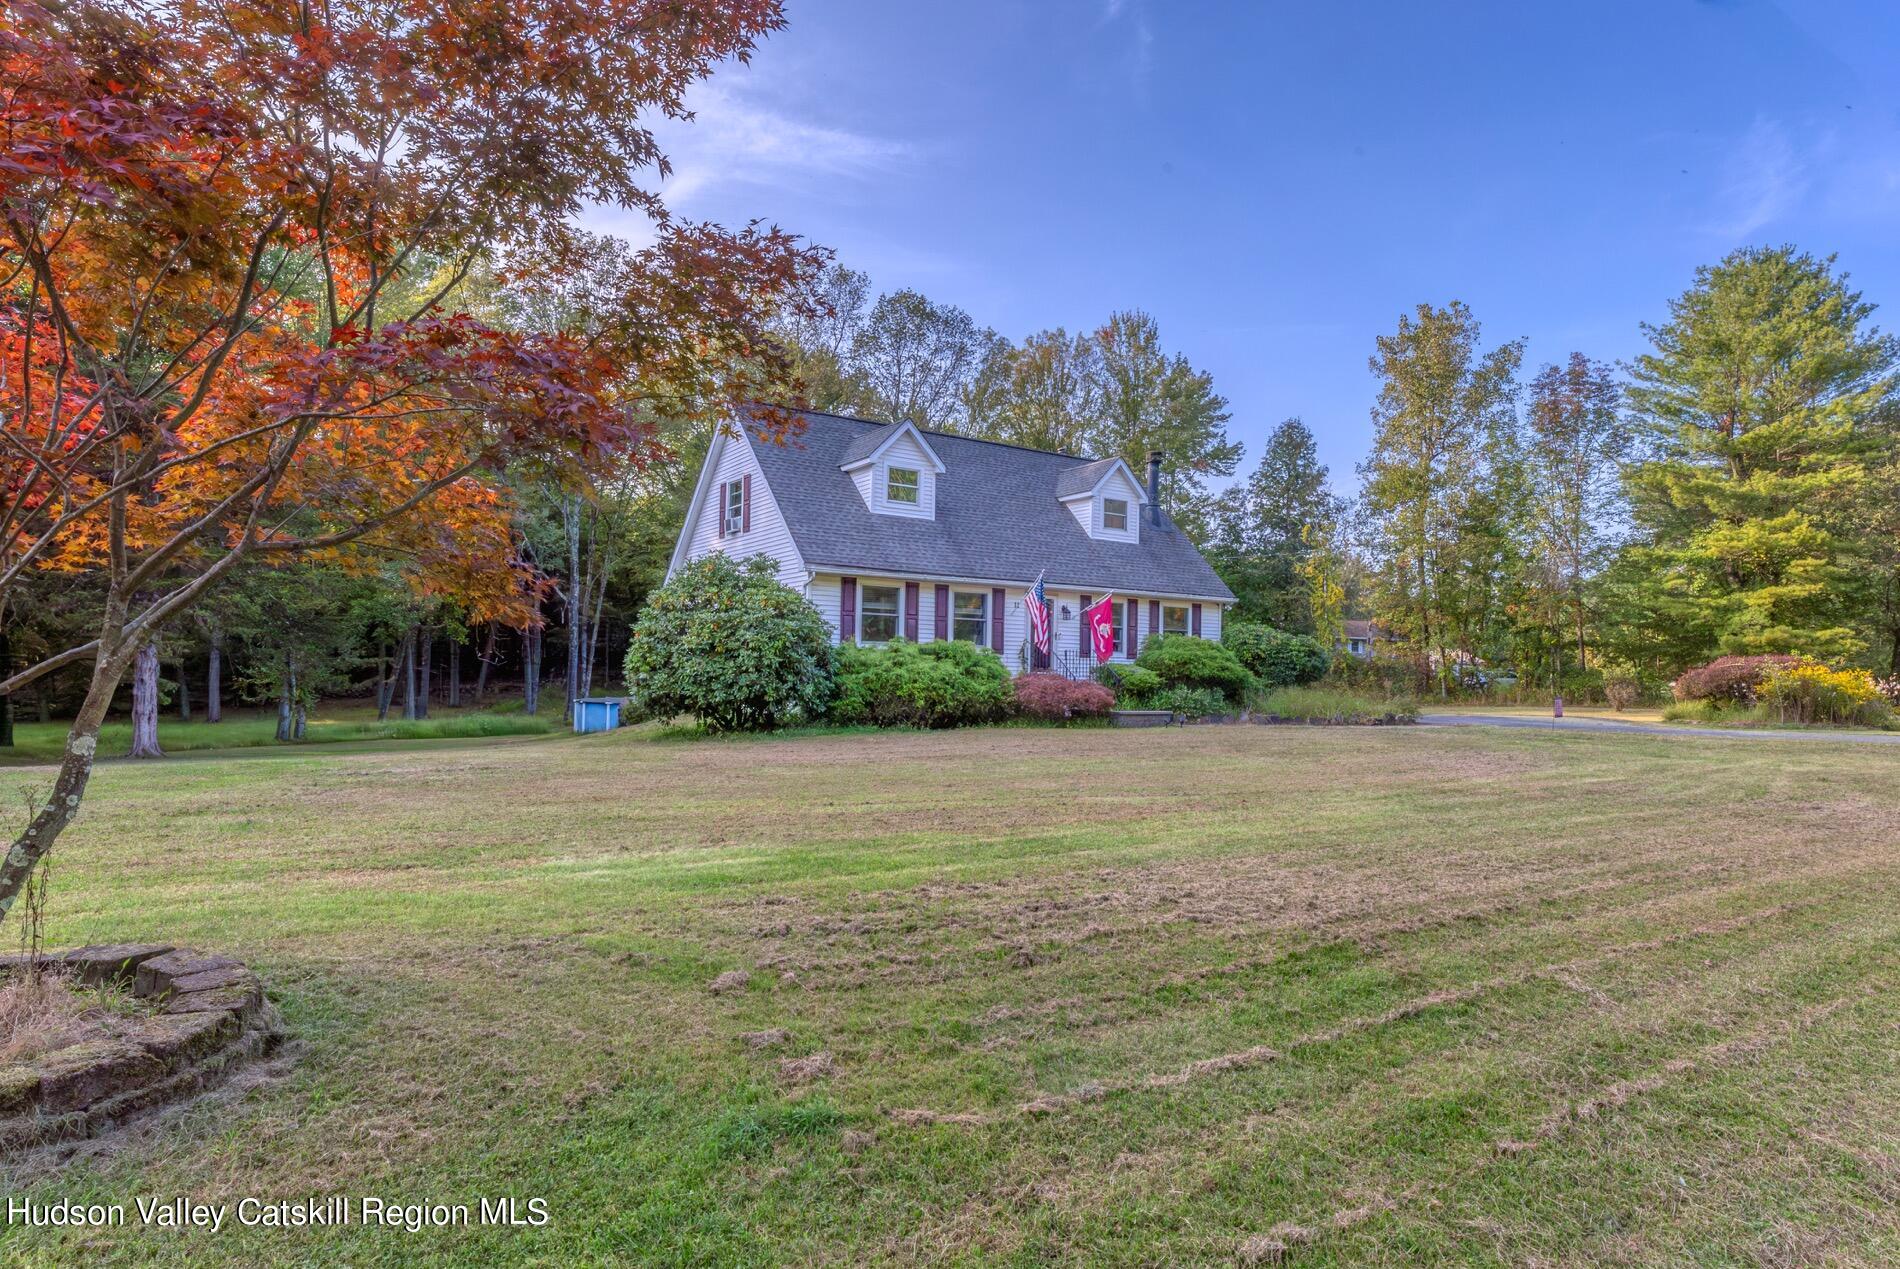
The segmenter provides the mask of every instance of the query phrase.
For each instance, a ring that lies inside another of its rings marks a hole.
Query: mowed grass
[[[37,1201],[376,1195],[407,1202],[543,1197],[553,1218],[544,1228],[0,1231],[0,1259],[35,1264],[1108,1263],[1889,1264],[1900,1258],[1900,756],[1883,749],[1473,729],[1208,727],[1146,731],[1011,729],[725,741],[656,740],[647,733],[232,755],[105,766],[55,865],[48,932],[54,944],[160,937],[235,952],[263,971],[304,1053],[285,1078],[60,1175],[10,1178]],[[749,984],[716,996],[707,985],[737,969]]]

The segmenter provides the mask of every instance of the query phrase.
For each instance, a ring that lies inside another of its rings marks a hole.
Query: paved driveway
[[[1771,740],[1835,742],[1881,744],[1900,744],[1900,733],[1820,730],[1735,729],[1629,722],[1590,717],[1560,719],[1519,715],[1494,715],[1467,713],[1420,713],[1420,724],[1435,726],[1473,725],[1587,732],[1613,732],[1724,740]]]

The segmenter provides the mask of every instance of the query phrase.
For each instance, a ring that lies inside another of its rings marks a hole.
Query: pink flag
[[[1114,629],[1114,598],[1112,592],[1084,610],[1084,619],[1092,635],[1094,656],[1099,663],[1109,661],[1117,650]]]

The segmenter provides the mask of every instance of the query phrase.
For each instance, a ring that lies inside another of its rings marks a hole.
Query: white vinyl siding
[[[742,436],[721,433],[715,440],[708,459],[713,468],[694,522],[689,526],[685,560],[696,559],[717,550],[739,559],[766,554],[777,562],[779,581],[796,589],[805,583],[806,570],[784,517],[773,496],[748,439]],[[725,490],[735,483],[742,487],[745,476],[752,476],[752,501],[749,531],[723,537],[719,533],[721,515],[726,511]]]

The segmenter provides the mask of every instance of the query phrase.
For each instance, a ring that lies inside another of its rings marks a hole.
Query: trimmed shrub
[[[1795,666],[1802,658],[1790,655],[1724,656],[1705,665],[1687,670],[1673,684],[1673,695],[1677,701],[1709,700],[1747,705],[1756,702],[1758,684],[1769,671]]]
[[[1153,671],[1136,664],[1102,664],[1094,672],[1095,681],[1112,690],[1117,704],[1126,708],[1144,708],[1143,702],[1164,686],[1161,677]]]
[[[1011,715],[1015,700],[1008,671],[996,654],[963,640],[940,640],[919,645],[898,638],[881,647],[846,646],[837,651],[837,689],[830,716],[837,723],[942,728],[998,721]]]
[[[1323,645],[1311,636],[1287,632],[1257,623],[1229,623],[1222,631],[1221,643],[1233,652],[1242,665],[1265,685],[1271,687],[1309,684],[1323,677],[1330,666],[1331,656]]]
[[[1194,719],[1224,715],[1232,712],[1233,706],[1227,697],[1217,689],[1181,685],[1163,688],[1144,700],[1140,708],[1173,711]]]
[[[1184,635],[1160,635],[1149,640],[1137,657],[1137,665],[1158,675],[1166,688],[1188,687],[1211,690],[1230,700],[1236,700],[1253,682],[1253,676],[1230,649],[1215,641]]]
[[[689,713],[712,731],[765,730],[820,718],[833,691],[833,656],[828,625],[809,601],[777,581],[775,563],[763,556],[740,562],[716,553],[686,564],[671,581],[651,593],[634,628],[623,667],[637,712],[661,719]]]
[[[1017,676],[1012,683],[1018,710],[1026,716],[1052,721],[1104,716],[1115,703],[1115,696],[1109,688],[1097,682],[1072,680],[1056,673],[1034,673]]]

